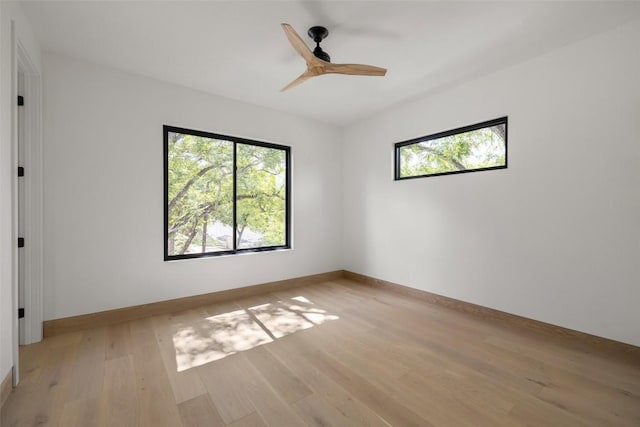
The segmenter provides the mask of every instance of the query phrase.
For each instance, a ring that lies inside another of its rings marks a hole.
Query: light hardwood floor
[[[406,296],[342,279],[107,327],[57,336],[21,349],[21,383],[8,399],[1,415],[1,427],[41,425],[80,426],[353,426],[640,426],[640,361],[614,358],[584,344],[541,335],[415,300]]]

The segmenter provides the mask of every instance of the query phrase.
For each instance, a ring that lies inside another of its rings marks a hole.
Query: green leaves
[[[402,146],[399,151],[400,157],[400,169],[401,177],[417,176],[468,170],[504,165],[506,156],[505,125],[498,126],[488,127]]]
[[[246,227],[263,235],[263,246],[285,245],[286,207],[286,160],[284,151],[270,148],[238,144],[237,149],[237,164],[238,168],[237,177],[237,218],[240,248],[249,247],[242,239],[242,234]]]
[[[233,198],[234,142],[229,141],[170,132],[168,152],[168,215],[169,255],[217,251],[233,249],[233,238],[236,238],[238,248],[286,245],[286,152],[280,149],[240,143],[236,143],[236,199]],[[236,231],[232,232],[234,202],[236,206]]]

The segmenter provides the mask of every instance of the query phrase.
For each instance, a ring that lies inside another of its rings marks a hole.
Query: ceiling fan
[[[280,91],[284,91],[296,86],[312,77],[319,76],[325,74],[339,74],[369,76],[384,76],[387,70],[376,66],[356,64],[332,64],[330,61],[330,56],[320,48],[320,42],[328,36],[329,32],[325,27],[319,26],[311,27],[308,31],[308,35],[313,39],[316,44],[316,48],[312,51],[289,24],[283,23],[282,27],[288,39],[293,47],[305,60],[307,64],[307,70]]]

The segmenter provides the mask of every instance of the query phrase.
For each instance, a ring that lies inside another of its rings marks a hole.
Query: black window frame
[[[508,165],[508,116],[502,117],[449,130],[400,142],[394,144],[394,180],[396,181],[419,178],[475,172],[502,169],[507,169]],[[440,172],[436,173],[407,176],[401,176],[401,164],[400,149],[403,147],[428,141],[481,129],[502,124],[505,126],[505,135],[504,139],[505,145],[505,161],[504,165],[479,168],[456,171]]]
[[[164,193],[163,197],[164,207],[164,261],[233,255],[242,253],[263,252],[291,249],[291,147],[284,145],[210,132],[167,125],[163,125],[163,173]],[[221,251],[175,255],[169,255],[169,234],[168,230],[169,214],[168,208],[169,202],[168,198],[169,184],[169,136],[170,132],[228,141],[233,143],[233,227],[233,249]],[[285,152],[286,174],[286,188],[285,205],[286,209],[285,244],[281,245],[252,248],[238,248],[236,232],[237,228],[236,216],[237,196],[236,152],[238,144],[249,145],[281,150]]]

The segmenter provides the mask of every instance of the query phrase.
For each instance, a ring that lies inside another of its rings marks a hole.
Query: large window
[[[193,130],[164,126],[164,200],[165,260],[188,258],[252,251],[263,251],[290,247],[290,151],[289,147]]]
[[[507,167],[507,116],[497,119],[488,121],[395,144],[395,180],[484,170],[501,169]]]

